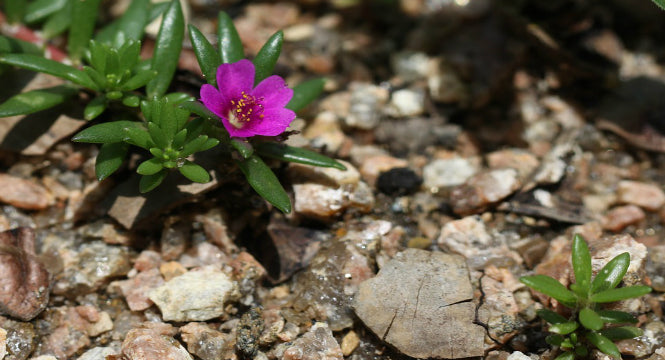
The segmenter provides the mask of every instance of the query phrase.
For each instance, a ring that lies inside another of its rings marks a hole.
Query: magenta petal
[[[228,107],[229,100],[224,97],[216,88],[208,84],[204,84],[201,88],[200,92],[201,100],[204,106],[220,117],[224,117]]]
[[[264,113],[264,117],[261,122],[258,122],[250,128],[258,135],[271,136],[275,136],[284,132],[296,116],[295,112],[289,109],[283,108],[275,108],[273,109],[267,109]]]
[[[283,79],[276,75],[272,75],[260,82],[253,91],[252,95],[258,98],[263,98],[263,101],[266,107],[284,107],[291,99],[293,95],[293,90],[287,87],[287,85]]]
[[[225,64],[221,64],[218,69],[216,75],[217,83],[220,93],[228,99],[240,98],[239,97],[242,91],[249,93],[252,89],[254,81],[255,72],[254,65],[248,60],[244,59],[235,63]]]

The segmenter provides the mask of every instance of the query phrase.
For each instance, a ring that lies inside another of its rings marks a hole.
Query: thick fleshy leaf
[[[140,59],[140,55],[141,45],[140,41],[136,40],[126,40],[125,44],[118,50],[118,54],[120,61],[120,67],[121,71],[127,74],[131,72]]]
[[[579,234],[575,234],[573,239],[572,250],[572,263],[575,276],[575,282],[580,288],[580,292],[588,293],[591,283],[592,268],[591,267],[591,258],[589,249],[583,237]]]
[[[548,335],[545,339],[546,342],[551,345],[557,346],[561,346],[561,345],[565,338],[564,337],[564,336],[558,334],[554,334],[552,335]]]
[[[574,360],[575,358],[575,354],[572,352],[570,351],[566,351],[561,354],[557,356],[554,360]]]
[[[245,159],[249,158],[254,152],[254,148],[251,143],[249,143],[246,139],[242,138],[232,138],[230,143],[232,147],[236,149],[241,156]]]
[[[665,10],[665,0],[652,0],[654,3],[655,4],[662,9]]]
[[[285,107],[297,112],[306,106],[319,96],[322,92],[325,84],[325,79],[321,78],[317,78],[303,82],[297,85],[293,89],[293,96],[289,102]]]
[[[43,52],[38,46],[32,43],[10,37],[0,35],[0,53],[26,53],[34,55],[39,55]]]
[[[579,326],[579,323],[575,321],[569,321],[567,322],[550,325],[549,330],[551,332],[562,335],[566,335],[571,333],[576,330]]]
[[[210,176],[208,172],[202,167],[188,160],[179,168],[180,173],[191,181],[199,183],[206,183],[210,181]]]
[[[62,33],[68,29],[71,25],[73,1],[68,1],[66,5],[51,16],[47,20],[42,27],[43,35],[45,39],[50,39]]]
[[[4,0],[4,10],[7,17],[8,22],[13,24],[21,21],[26,11],[27,5],[27,1],[23,0]]]
[[[136,74],[121,85],[120,89],[124,91],[130,91],[144,86],[157,75],[157,72],[153,70],[144,70],[146,71],[141,71]]]
[[[617,327],[609,328],[599,331],[600,334],[604,336],[613,341],[621,340],[626,339],[630,339],[641,336],[643,335],[643,331],[637,327],[629,326],[623,326],[621,327]]]
[[[23,20],[29,24],[40,21],[53,14],[65,6],[68,0],[37,0],[29,3],[27,7],[25,15]]]
[[[621,355],[617,347],[611,340],[604,336],[596,332],[590,332],[585,335],[587,339],[592,344],[602,352],[615,358],[616,359],[620,359]]]
[[[96,159],[95,168],[96,176],[99,181],[102,181],[116,171],[122,164],[128,151],[129,145],[122,142],[112,143],[103,144],[100,148]]]
[[[136,171],[138,174],[145,175],[151,175],[155,174],[163,169],[163,165],[161,160],[156,158],[151,158],[141,163],[138,167]]]
[[[531,288],[555,299],[565,306],[573,309],[576,305],[576,296],[564,286],[556,280],[548,276],[542,275],[536,275],[532,276],[525,276],[520,278],[520,281]]]
[[[197,101],[186,101],[178,106],[189,111],[205,119],[214,120],[221,122],[221,119],[202,104]]]
[[[176,149],[180,149],[184,144],[187,136],[187,129],[182,129],[175,135],[173,139],[172,148]]]
[[[106,108],[107,104],[106,99],[104,95],[101,95],[96,97],[87,104],[84,110],[84,118],[87,120],[91,120],[103,113]]]
[[[98,41],[91,41],[89,45],[89,51],[90,55],[89,58],[91,66],[102,75],[106,76],[106,60],[108,49],[108,45],[102,43]]]
[[[100,0],[76,0],[69,2],[73,4],[71,16],[72,21],[68,35],[68,42],[67,44],[69,56],[76,64],[83,54],[92,36],[99,9]]]
[[[190,39],[201,70],[206,81],[213,86],[216,86],[216,73],[217,69],[221,63],[221,59],[218,52],[201,32],[191,24],[188,26]]]
[[[541,309],[537,310],[537,315],[549,323],[554,324],[564,323],[568,321],[568,319],[567,319],[561,315],[551,310],[547,309]]]
[[[240,38],[231,18],[224,12],[220,12],[218,16],[218,45],[221,63],[234,63],[244,58],[244,53],[242,44]]]
[[[171,104],[176,106],[182,103],[189,101],[193,101],[196,99],[190,95],[186,93],[180,92],[172,92],[174,93],[169,93],[165,95],[164,96],[164,100],[165,99]]]
[[[128,94],[123,97],[122,102],[125,106],[132,107],[138,107],[140,103],[141,98],[137,95],[132,94]]]
[[[33,71],[45,73],[68,80],[83,86],[94,90],[98,90],[97,86],[85,72],[64,64],[38,56],[29,54],[0,54],[0,63],[15,66]]]
[[[149,98],[165,94],[171,82],[176,69],[181,49],[184,36],[184,18],[179,0],[172,0],[169,7],[164,15],[160,29],[157,37],[152,60],[152,69],[158,72],[157,76],[148,83],[146,87],[147,94]]]
[[[271,142],[267,142],[256,145],[256,149],[259,154],[284,161],[292,162],[322,167],[329,167],[336,168],[340,170],[346,170],[345,166],[339,162],[322,154],[309,150],[301,148],[293,147],[282,144]]]
[[[253,61],[256,70],[254,82],[255,85],[259,83],[266,78],[271,75],[281,52],[282,45],[284,36],[282,31],[278,31],[268,39],[268,40],[259,51]]]
[[[637,323],[638,320],[633,316],[627,312],[611,310],[601,310],[597,312],[605,323]]]
[[[73,136],[72,141],[76,142],[95,143],[116,143],[124,141],[126,137],[126,129],[138,128],[141,125],[137,122],[124,120],[122,121],[116,121],[97,124],[85,129]]]
[[[598,273],[592,282],[591,291],[593,294],[615,288],[623,278],[630,264],[630,254],[626,252],[616,256],[607,263]]]
[[[124,33],[127,40],[133,40],[138,41],[143,38],[144,30],[148,22],[149,17],[150,1],[148,0],[132,0],[127,9],[118,21],[118,29]]]
[[[236,161],[252,188],[262,197],[284,213],[291,213],[291,203],[288,195],[271,169],[256,154],[242,161]]]
[[[165,133],[159,126],[154,123],[150,122],[148,125],[148,131],[152,140],[157,146],[163,149],[167,148],[170,144],[170,140]]]
[[[579,320],[582,325],[586,328],[592,330],[600,330],[604,325],[604,324],[600,316],[593,310],[589,308],[582,308],[579,313]]]
[[[651,288],[647,286],[640,285],[636,286],[632,286],[619,288],[615,288],[599,292],[591,296],[590,301],[598,303],[604,303],[611,302],[633,298],[641,296],[647,294],[651,292]]]
[[[50,108],[62,103],[73,96],[77,93],[77,89],[70,86],[61,85],[49,88],[35,90],[15,95],[0,105],[0,118],[12,116],[29,114]]]
[[[107,87],[106,77],[101,74],[100,72],[93,68],[88,66],[83,66],[82,68],[85,73],[93,80],[98,87],[98,88],[103,89]]]
[[[197,152],[199,152],[208,139],[208,136],[204,135],[201,135],[196,138],[191,140],[185,144],[183,148],[180,152],[181,156],[186,157]]]
[[[149,133],[145,129],[138,127],[132,128],[126,128],[124,132],[125,132],[125,136],[123,140],[124,141],[135,146],[137,146],[147,150],[155,146],[155,145],[151,138]]]
[[[152,175],[142,176],[139,183],[139,189],[141,193],[145,193],[150,191],[157,187],[165,178],[168,173],[166,170],[164,170]]]

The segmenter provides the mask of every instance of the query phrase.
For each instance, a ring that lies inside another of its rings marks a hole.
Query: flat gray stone
[[[475,316],[475,305],[472,301],[473,290],[469,280],[469,273],[464,259],[460,256],[427,251],[418,249],[409,249],[399,253],[380,270],[376,277],[366,280],[361,284],[354,300],[355,313],[374,333],[406,355],[418,358],[461,358],[483,356],[484,352],[483,345],[485,332],[482,327],[473,323]]]

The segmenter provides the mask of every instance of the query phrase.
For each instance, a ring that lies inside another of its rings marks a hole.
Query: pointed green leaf
[[[155,146],[155,145],[146,129],[138,127],[133,128],[125,128],[125,136],[123,140],[124,141],[135,146],[137,146],[147,150]]]
[[[643,335],[643,331],[637,327],[627,326],[623,326],[621,327],[617,327],[609,328],[599,331],[600,334],[604,336],[613,341],[636,338]]]
[[[148,125],[148,130],[151,138],[154,143],[159,147],[163,149],[167,148],[170,144],[170,140],[162,129],[151,121]]]
[[[129,6],[118,22],[118,29],[125,34],[126,39],[138,41],[142,39],[146,25],[148,24],[149,16],[150,0],[134,0],[130,2]]]
[[[198,117],[192,120],[187,123],[186,122],[184,129],[188,130],[187,131],[187,136],[185,142],[189,142],[200,135],[202,133],[204,126],[204,120]]]
[[[164,169],[156,174],[150,175],[142,176],[139,183],[139,188],[141,193],[145,193],[150,191],[157,187],[165,178],[168,172]]]
[[[120,89],[124,91],[129,91],[137,89],[144,86],[157,75],[157,72],[153,70],[148,70],[144,71],[141,71],[137,73],[132,77],[126,81],[121,85]]]
[[[147,84],[146,90],[149,97],[160,96],[165,94],[170,84],[176,69],[181,49],[184,36],[184,19],[179,0],[172,0],[169,7],[164,15],[160,29],[157,37],[152,60],[152,69],[157,71],[158,75]]]
[[[105,77],[106,73],[106,63],[107,53],[109,50],[107,45],[102,43],[98,41],[91,41],[89,45],[90,59],[90,65],[101,75]],[[106,81],[104,79],[104,84]]]
[[[254,149],[252,145],[246,140],[242,138],[231,138],[231,139],[230,143],[232,147],[236,149],[242,158],[246,159],[250,157],[254,152]]]
[[[177,133],[174,137],[172,147],[175,149],[179,149],[184,145],[186,137],[187,137],[187,129],[183,129]]]
[[[221,119],[201,103],[197,101],[186,101],[178,106],[189,111],[205,119],[220,121],[221,123]]]
[[[69,57],[76,63],[79,61],[92,36],[99,9],[100,0],[77,0],[69,2],[73,4],[71,16],[72,21],[68,35],[68,49]]]
[[[206,183],[210,181],[210,176],[208,172],[202,167],[188,160],[186,160],[182,167],[178,167],[181,174],[190,180],[194,182],[201,183]]]
[[[545,339],[546,342],[551,345],[557,346],[561,346],[561,345],[565,338],[561,335],[557,334],[552,334],[554,335],[548,335]]]
[[[140,97],[136,95],[132,94],[128,94],[123,97],[122,102],[125,106],[132,107],[138,107],[140,103]]]
[[[116,171],[122,164],[128,151],[129,145],[121,142],[116,143],[111,143],[103,144],[100,148],[96,159],[95,168],[96,175],[98,180],[102,181]]]
[[[84,110],[84,118],[87,120],[91,120],[103,113],[107,105],[105,95],[101,95],[96,97],[87,104]]]
[[[587,245],[583,237],[579,234],[575,234],[573,239],[572,250],[572,262],[576,283],[580,288],[580,292],[586,293],[588,294],[590,288],[592,271],[591,264],[591,256]]]
[[[110,86],[114,86],[119,84],[120,78],[120,59],[116,48],[108,48],[108,51],[106,53],[106,74],[107,80],[110,84]]]
[[[0,54],[0,63],[15,66],[33,71],[45,73],[68,80],[93,90],[98,90],[97,86],[88,76],[85,72],[64,64],[38,56],[29,54]]]
[[[284,36],[282,31],[278,31],[268,39],[268,40],[259,51],[253,61],[256,69],[255,80],[255,85],[259,83],[272,74],[275,66],[280,55]]]
[[[15,95],[0,105],[0,118],[18,115],[30,114],[53,107],[64,102],[76,94],[77,90],[71,86],[63,85],[53,87],[29,91]]]
[[[221,59],[217,51],[202,33],[197,28],[190,24],[188,27],[190,39],[199,64],[200,68],[207,83],[216,86],[216,73],[217,69],[221,63]]]
[[[594,332],[590,332],[585,335],[586,339],[602,352],[615,358],[616,359],[620,359],[621,355],[617,347],[611,340],[604,336],[598,333]]]
[[[181,156],[186,157],[192,154],[200,151],[208,139],[208,136],[204,135],[202,135],[186,143],[183,147],[182,151],[180,152]]]
[[[571,333],[576,330],[579,326],[579,323],[575,321],[566,321],[568,322],[550,325],[549,330],[551,332],[562,335],[566,335]]]
[[[654,4],[655,4],[663,10],[665,10],[665,0],[652,0]]]
[[[117,121],[97,124],[81,131],[77,134],[73,136],[72,141],[76,142],[95,143],[116,143],[124,141],[126,136],[126,129],[139,128],[139,122],[123,120],[124,121]]]
[[[291,213],[291,203],[288,195],[271,169],[256,154],[242,161],[236,161],[252,188],[262,197],[284,213]]]
[[[4,0],[4,10],[6,14],[8,22],[12,24],[20,22],[26,12],[27,5],[27,1],[23,0]]]
[[[615,288],[599,292],[591,296],[590,301],[598,303],[604,303],[611,302],[633,298],[642,296],[651,292],[651,288],[647,286],[639,285],[637,286],[632,286],[619,288]]]
[[[582,325],[586,328],[592,330],[600,330],[604,325],[604,324],[600,316],[596,312],[589,308],[582,308],[579,313],[579,320]]]
[[[169,93],[164,96],[164,97],[167,101],[173,105],[179,105],[182,103],[189,101],[193,101],[196,99],[189,94],[181,92],[172,92],[174,93]]]
[[[123,46],[118,50],[118,55],[120,59],[120,67],[122,71],[129,71],[133,70],[135,66],[138,62],[140,58],[141,43],[137,40],[127,40]]]
[[[204,143],[199,149],[197,152],[202,152],[210,149],[218,145],[220,142],[218,139],[214,138],[208,138]]]
[[[337,161],[319,153],[309,150],[301,148],[293,147],[282,144],[271,142],[257,144],[256,151],[261,155],[285,161],[298,163],[322,167],[332,167],[341,170],[346,170],[345,166]]]
[[[556,280],[548,276],[542,275],[536,275],[532,276],[525,276],[520,278],[520,281],[531,288],[555,299],[565,306],[573,309],[576,305],[576,296],[564,286]]]
[[[138,167],[136,171],[138,174],[145,175],[151,175],[155,174],[163,169],[163,165],[161,160],[156,158],[152,158],[141,163]]]
[[[218,16],[218,39],[219,43],[218,45],[220,57],[222,63],[234,63],[244,58],[244,50],[240,38],[231,18],[224,12],[220,12]]]
[[[575,354],[569,351],[566,351],[561,354],[557,356],[554,360],[574,360],[575,358]]]
[[[53,14],[65,6],[68,0],[39,0],[28,3],[30,4],[27,7],[25,15],[23,20],[28,24],[34,23],[42,20]]]
[[[319,96],[322,92],[325,84],[325,79],[321,78],[317,78],[303,82],[297,85],[293,89],[294,93],[292,98],[286,106],[286,108],[297,112],[306,106]]]
[[[0,35],[0,53],[26,53],[38,56],[42,54],[42,50],[36,45],[32,43],[10,37]]]
[[[605,323],[637,323],[638,320],[630,314],[622,311],[606,310],[601,310],[597,312]]]
[[[107,86],[106,77],[104,76],[99,72],[93,68],[88,66],[83,66],[83,70],[95,83],[99,89],[105,89]]]
[[[70,0],[66,5],[51,16],[47,20],[42,27],[43,35],[45,39],[50,39],[62,33],[69,28],[71,24],[72,14],[72,3]]]
[[[603,267],[592,281],[591,292],[596,293],[616,287],[623,278],[630,264],[630,257],[629,253],[625,252],[612,259]]]
[[[537,315],[549,323],[554,324],[564,323],[568,321],[568,319],[567,319],[561,315],[553,311],[546,309],[541,309],[537,310]]]

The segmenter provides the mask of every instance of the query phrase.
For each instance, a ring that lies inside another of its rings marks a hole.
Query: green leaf
[[[38,56],[29,54],[0,54],[0,63],[15,66],[29,70],[48,74],[68,80],[93,90],[98,90],[97,86],[89,77],[85,72],[64,64]]]
[[[182,129],[174,136],[173,141],[172,147],[175,149],[179,149],[184,145],[186,137],[187,137],[187,129]]]
[[[141,163],[138,167],[136,171],[138,174],[145,175],[151,175],[155,174],[163,169],[163,165],[161,160],[156,158],[152,158]]]
[[[172,0],[170,5],[165,14],[156,40],[152,62],[152,69],[157,71],[158,75],[147,84],[146,89],[148,97],[160,96],[165,94],[170,84],[176,69],[181,49],[184,36],[184,19],[179,0]]]
[[[21,21],[26,11],[27,5],[27,1],[23,0],[4,0],[4,10],[6,14],[8,22],[12,24],[17,23]]]
[[[42,50],[38,46],[32,43],[10,37],[0,35],[0,53],[26,53],[34,55],[42,55]]]
[[[118,50],[118,54],[120,61],[120,70],[126,73],[134,69],[140,58],[141,43],[137,40],[126,40],[125,44]]]
[[[201,183],[206,183],[210,181],[210,176],[208,172],[202,167],[188,160],[186,160],[182,167],[178,167],[181,174],[190,180],[194,182]]]
[[[244,58],[244,53],[242,44],[240,38],[231,18],[224,12],[220,12],[218,16],[218,45],[220,57],[222,63],[234,63]]]
[[[72,21],[68,35],[68,41],[67,45],[70,58],[76,63],[78,63],[92,36],[99,8],[100,0],[72,0],[73,6],[71,16]]]
[[[643,331],[637,327],[629,326],[624,326],[618,327],[609,328],[599,331],[600,334],[604,336],[613,341],[636,338],[643,335]]]
[[[144,70],[146,71],[141,71],[136,74],[130,78],[121,85],[120,89],[124,91],[130,91],[144,86],[156,76],[157,72],[153,70]]]
[[[132,94],[128,94],[123,97],[122,102],[125,106],[132,107],[138,107],[140,103],[140,97],[137,95]]]
[[[208,139],[208,136],[204,135],[202,135],[186,143],[183,147],[182,151],[180,151],[181,156],[186,157],[196,152],[202,151],[201,150]]]
[[[66,5],[51,16],[48,19],[44,24],[42,28],[44,38],[49,39],[62,33],[69,28],[71,24],[72,14],[72,2],[68,1]]]
[[[200,67],[204,77],[209,85],[210,84],[216,87],[216,73],[217,69],[221,63],[221,59],[217,51],[202,33],[197,28],[190,24],[188,27],[190,39]]]
[[[27,7],[26,12],[23,20],[28,24],[34,23],[40,21],[53,14],[65,6],[68,0],[39,0],[31,2]]]
[[[98,180],[102,181],[113,173],[121,166],[128,151],[129,145],[121,142],[116,143],[108,143],[101,146],[96,159],[95,168],[96,175]]]
[[[662,9],[665,10],[665,0],[652,0],[654,4],[655,4]]]
[[[178,106],[189,111],[205,119],[212,120],[221,121],[221,119],[201,103],[197,101],[186,101]]]
[[[574,360],[575,358],[574,352],[566,351],[561,354],[557,356],[554,360]]]
[[[124,141],[126,137],[126,129],[138,129],[140,123],[133,121],[121,120],[123,121],[117,121],[97,124],[81,131],[72,138],[72,141],[76,142],[95,143],[116,143]]]
[[[594,332],[590,332],[585,335],[588,341],[592,344],[602,352],[615,358],[616,359],[620,359],[621,355],[617,347],[611,340],[604,336],[598,333]]]
[[[106,77],[104,76],[98,71],[91,67],[87,66],[83,66],[82,68],[85,73],[93,80],[100,90],[101,89],[105,89],[107,86]]]
[[[130,3],[128,8],[118,21],[118,29],[124,33],[127,40],[133,40],[138,41],[143,38],[144,30],[148,23],[149,17],[150,0],[132,0]]]
[[[124,130],[125,134],[124,141],[135,146],[137,146],[147,150],[155,146],[149,134],[144,128],[138,127],[133,128],[127,128]]]
[[[105,95],[101,95],[96,97],[87,104],[84,110],[84,118],[87,120],[91,120],[103,113],[107,105]]]
[[[550,325],[549,330],[551,332],[562,335],[566,335],[571,333],[576,330],[579,326],[579,323],[575,321],[566,321],[568,322]]]
[[[139,188],[141,193],[145,193],[150,191],[157,187],[165,178],[168,172],[164,169],[156,174],[150,175],[142,176],[139,183]]]
[[[611,289],[599,292],[591,296],[590,301],[598,303],[604,303],[617,301],[632,298],[639,297],[646,294],[650,293],[652,289],[647,286],[640,285],[636,286],[633,286],[618,288]]]
[[[167,101],[173,105],[178,105],[187,101],[193,101],[196,99],[189,94],[181,92],[172,92],[174,93],[169,93],[164,96],[164,97]]]
[[[589,308],[582,308],[579,313],[579,320],[582,325],[586,328],[592,330],[600,330],[604,325],[604,324],[600,316],[596,312]]]
[[[541,309],[537,310],[537,315],[549,323],[554,324],[564,323],[568,321],[568,319],[567,319],[561,315],[551,310],[547,309]]]
[[[565,338],[561,335],[557,334],[552,334],[554,335],[548,335],[545,339],[546,342],[551,345],[557,346],[561,346],[561,345]]]
[[[531,288],[555,299],[565,306],[573,309],[576,305],[577,299],[575,295],[560,283],[556,280],[548,276],[542,275],[535,275],[533,276],[525,276],[520,278],[520,281]]]
[[[304,81],[293,88],[294,93],[292,98],[286,106],[286,108],[297,112],[303,108],[315,99],[322,93],[326,79],[320,78]]]
[[[165,133],[159,126],[152,122],[148,123],[148,131],[153,142],[159,147],[163,149],[167,148],[170,144],[171,139],[167,138]]]
[[[287,213],[291,213],[291,203],[288,195],[271,169],[255,154],[249,158],[241,161],[235,161],[238,165],[248,181],[250,185],[259,195],[272,204],[282,212]]]
[[[240,155],[241,156],[245,159],[249,158],[254,152],[254,149],[252,145],[247,140],[240,138],[231,138],[231,139],[230,143],[232,147],[236,149]]]
[[[637,323],[638,320],[633,316],[627,312],[611,310],[601,310],[597,312],[605,323]]]
[[[29,91],[15,95],[0,105],[0,118],[18,115],[30,114],[53,107],[66,101],[77,93],[77,89],[66,85],[61,85],[53,87]]]
[[[592,271],[591,264],[591,256],[587,245],[583,237],[579,234],[575,234],[573,239],[572,250],[572,262],[576,283],[580,288],[581,292],[588,293],[590,288]]]
[[[630,254],[626,252],[616,256],[612,259],[601,269],[592,282],[591,288],[591,292],[595,294],[602,291],[615,288],[623,278],[630,264]]]
[[[259,51],[253,61],[256,69],[255,80],[255,85],[259,83],[272,74],[275,66],[280,55],[284,36],[282,31],[278,31],[268,39],[268,40]]]
[[[90,59],[90,65],[103,76],[105,77],[106,73],[106,64],[107,52],[109,52],[108,46],[98,41],[91,41],[89,45]],[[106,80],[103,81],[106,83]]]
[[[274,158],[279,160],[304,164],[322,167],[330,167],[342,170],[346,170],[345,166],[339,162],[319,153],[309,150],[301,148],[293,147],[282,144],[271,142],[265,142],[257,145],[256,150],[258,153],[264,156]]]

